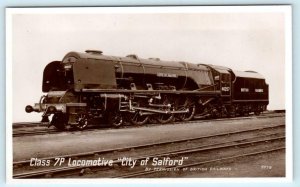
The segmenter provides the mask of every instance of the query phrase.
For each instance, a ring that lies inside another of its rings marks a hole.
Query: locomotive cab
[[[220,91],[222,97],[228,97],[228,101],[230,99],[231,93],[231,84],[232,80],[231,71],[230,69],[225,67],[213,65],[204,65],[211,69],[212,75],[214,80],[215,90]]]

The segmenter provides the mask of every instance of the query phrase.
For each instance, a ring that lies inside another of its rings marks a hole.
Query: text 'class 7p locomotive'
[[[268,97],[268,85],[259,73],[252,71],[235,71],[225,67],[203,64],[194,64],[185,62],[163,61],[157,58],[142,59],[135,55],[129,55],[125,57],[105,56],[101,51],[87,50],[86,53],[70,52],[60,61],[53,61],[45,67],[43,75],[42,91],[47,93],[34,106],[26,105],[25,112],[42,112],[42,122],[49,122],[49,116],[53,116],[50,124],[59,129],[66,129],[72,127],[82,130],[90,124],[102,121],[116,127],[128,122],[134,125],[142,125],[150,121],[163,124],[176,120],[188,121],[196,117],[230,117],[247,115],[252,112],[258,115],[265,110],[269,102]]]

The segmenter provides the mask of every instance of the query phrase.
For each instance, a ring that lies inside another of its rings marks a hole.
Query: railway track
[[[150,174],[154,171],[145,172],[143,168],[139,167],[136,168],[137,171],[133,171],[130,173],[115,175],[113,171],[124,167],[119,167],[121,163],[119,158],[125,155],[139,161],[147,158],[162,157],[176,157],[184,155],[209,153],[213,151],[217,152],[221,150],[234,149],[243,147],[262,146],[266,146],[266,144],[273,144],[269,150],[270,151],[276,151],[272,147],[275,141],[276,149],[284,149],[284,143],[282,146],[278,146],[278,142],[282,142],[285,138],[284,133],[284,129],[285,125],[278,125],[269,127],[248,129],[249,130],[226,132],[226,133],[203,136],[195,138],[173,140],[166,142],[160,142],[126,147],[122,147],[117,149],[104,150],[68,155],[63,155],[45,158],[40,159],[53,161],[57,158],[62,158],[66,159],[70,158],[75,159],[85,159],[90,158],[95,159],[95,157],[111,157],[113,167],[109,166],[102,167],[92,166],[70,166],[66,165],[57,168],[39,169],[35,171],[24,172],[22,171],[29,167],[30,160],[19,161],[13,163],[14,169],[14,173],[13,178],[35,178],[54,177],[75,176],[87,174],[92,172],[94,173],[100,170],[102,174],[106,172],[114,174],[109,174],[103,177],[116,177],[123,178],[141,176]],[[215,158],[206,160],[194,161],[184,165],[187,167],[193,164],[201,164],[226,160],[235,158],[231,155],[220,158]],[[240,157],[249,155],[262,154],[264,153],[261,151],[250,152],[239,155]],[[247,138],[239,138],[242,136]],[[214,156],[214,153],[209,154]]]
[[[34,128],[34,126],[32,126],[28,125],[27,127],[26,125],[26,129],[20,129],[20,127],[16,126],[17,128],[13,127],[13,137],[31,136],[38,135],[51,134],[55,134],[64,132],[69,133],[77,132],[77,130],[72,129],[68,131],[62,131],[55,129],[45,127],[47,126],[42,125],[38,126],[40,128]],[[194,123],[204,123],[210,121],[221,121],[238,120],[266,118],[273,118],[280,117],[284,116],[282,114],[274,113],[267,113],[269,114],[264,114],[260,116],[255,116],[255,115],[244,117],[229,118],[209,119],[196,119],[191,121],[183,122],[174,122],[170,124],[174,124],[172,125],[180,124],[185,123],[183,124]],[[110,127],[105,127],[99,128],[99,126],[97,125],[93,125],[83,131],[93,131],[97,130],[114,129]],[[122,128],[134,128],[137,126],[128,125],[126,125]],[[162,125],[160,124],[148,124],[144,126]]]
[[[162,168],[158,171],[159,170],[144,171],[140,171],[128,173],[123,175],[116,176],[113,178],[124,178],[143,177],[148,176],[151,174],[155,174],[161,171],[162,170],[167,170],[170,168],[174,169],[173,170],[177,169],[188,168],[196,166],[219,163],[220,162],[226,162],[232,160],[234,160],[246,157],[257,156],[257,155],[271,153],[277,151],[285,150],[285,147],[278,147],[280,148],[275,148],[262,151],[259,151],[242,154],[231,156],[226,157],[222,158],[212,159],[207,160],[179,166],[171,167],[166,167]]]
[[[35,121],[36,122],[17,122],[13,123],[13,129],[29,127],[47,127],[48,125],[47,123],[43,123]],[[272,110],[270,111],[266,111],[260,114],[260,116],[276,114],[285,114],[285,110]],[[252,115],[254,114],[249,114]]]

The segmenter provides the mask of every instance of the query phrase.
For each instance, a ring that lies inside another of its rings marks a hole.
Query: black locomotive
[[[119,127],[126,122],[136,125],[142,125],[150,121],[163,124],[176,120],[188,121],[196,117],[230,117],[247,115],[252,112],[258,115],[265,110],[269,102],[268,97],[268,85],[259,73],[252,71],[235,71],[225,67],[203,64],[196,64],[174,61],[163,61],[157,58],[142,59],[135,55],[129,55],[125,57],[105,56],[101,51],[87,50],[86,53],[70,52],[60,61],[53,61],[44,68],[42,90],[47,93],[34,106],[26,105],[25,112],[43,112],[42,122],[50,122],[48,117],[52,115],[52,119],[50,123],[59,129],[74,127],[81,130],[87,127],[90,123],[105,122],[115,127]]]

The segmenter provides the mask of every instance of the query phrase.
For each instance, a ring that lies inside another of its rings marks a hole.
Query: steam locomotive
[[[46,66],[43,73],[42,91],[48,94],[41,97],[39,102],[25,107],[25,112],[42,112],[42,122],[47,122],[61,130],[75,127],[81,131],[91,124],[104,122],[118,128],[125,123],[130,123],[134,125],[143,125],[150,121],[164,124],[176,120],[187,121],[197,117],[209,117],[213,118],[243,116],[253,112],[258,115],[266,109],[269,102],[268,97],[268,87],[263,76],[253,71],[235,71],[226,67],[204,64],[197,64],[175,61],[165,61],[155,58],[143,59],[134,54],[123,57],[119,57],[103,55],[102,51],[92,50],[86,50],[86,53],[70,52],[60,61],[53,61]],[[51,122],[48,120],[52,116]]]

